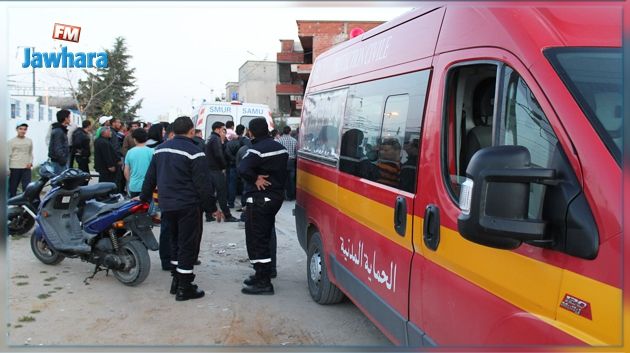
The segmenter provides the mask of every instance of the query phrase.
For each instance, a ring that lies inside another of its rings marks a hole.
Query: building
[[[229,102],[232,101],[236,101],[240,99],[239,94],[239,83],[237,82],[226,82],[226,87],[225,100]]]
[[[268,105],[272,114],[276,115],[278,106],[276,96],[276,87],[278,80],[278,66],[276,62],[268,61],[246,61],[239,69],[238,96],[238,100],[245,103],[255,103]],[[231,100],[230,95],[225,98]]]
[[[367,31],[383,23],[378,21],[307,21],[297,20],[299,43],[292,40],[281,40],[281,51],[277,54],[278,76],[278,82],[276,86],[276,92],[278,104],[278,111],[281,116],[296,117],[301,116],[302,100],[314,60],[321,54],[333,46],[349,39],[351,30],[358,28]]]
[[[10,102],[11,110],[10,117],[6,123],[7,139],[13,138],[16,134],[15,129],[17,124],[23,122],[29,125],[27,136],[33,140],[33,149],[34,165],[38,165],[47,160],[48,156],[48,150],[47,137],[51,124],[56,122],[56,114],[61,108],[54,106],[50,106],[42,103],[42,97],[29,95],[10,95]],[[77,124],[80,123],[80,117],[73,114],[73,123]]]

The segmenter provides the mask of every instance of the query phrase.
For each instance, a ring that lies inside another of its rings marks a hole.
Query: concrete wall
[[[278,67],[276,62],[266,61],[248,61],[239,68],[239,100],[249,103],[267,104],[273,114],[277,114],[278,108],[276,93],[276,85],[278,81]]]

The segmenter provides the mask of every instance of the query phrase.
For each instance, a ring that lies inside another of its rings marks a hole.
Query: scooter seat
[[[98,216],[109,212],[116,209],[120,208],[122,204],[123,204],[129,201],[125,200],[113,203],[105,203],[92,200],[85,203],[83,210],[82,221],[84,224],[90,221]]]
[[[114,192],[117,188],[116,184],[109,182],[103,182],[95,184],[81,187],[80,186],[79,192],[79,196],[81,201],[89,200],[100,196],[104,196]]]

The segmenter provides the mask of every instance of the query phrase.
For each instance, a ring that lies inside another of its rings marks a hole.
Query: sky
[[[131,66],[135,68],[138,90],[135,97],[144,99],[139,116],[146,121],[158,121],[158,116],[176,110],[189,114],[191,105],[225,92],[225,82],[238,81],[238,69],[246,60],[265,60],[274,61],[280,48],[280,39],[298,39],[296,20],[343,20],[388,21],[412,9],[415,3],[407,2],[213,2],[54,2],[17,2],[8,4],[8,81],[29,87],[32,83],[31,68],[23,69],[21,65],[24,60],[24,46],[34,47],[41,52],[59,51],[59,44],[67,46],[69,52],[98,52],[112,47],[115,37],[121,36],[126,39]],[[81,75],[80,69],[42,68],[36,70],[37,87],[68,86],[68,82],[75,82]],[[53,23],[69,24],[81,27],[80,43],[64,42],[52,39]]]

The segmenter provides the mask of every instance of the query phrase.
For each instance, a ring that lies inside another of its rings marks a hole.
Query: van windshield
[[[623,137],[622,88],[622,57],[620,48],[553,48],[545,51],[545,55],[573,96],[615,159],[620,163]]]

